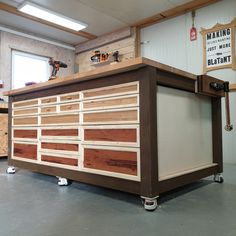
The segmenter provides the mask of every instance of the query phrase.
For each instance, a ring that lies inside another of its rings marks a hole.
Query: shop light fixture
[[[19,5],[18,10],[25,13],[33,16],[50,22],[76,31],[79,31],[87,27],[87,25],[83,23],[73,19],[67,17],[60,14],[44,8],[33,3],[29,2],[24,2],[20,7]]]

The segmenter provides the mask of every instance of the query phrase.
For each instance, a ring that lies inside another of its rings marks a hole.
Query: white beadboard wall
[[[203,74],[203,67],[202,63],[203,61],[202,54],[203,50],[202,45],[202,38],[199,32],[203,28],[210,28],[217,23],[225,24],[231,22],[236,16],[236,0],[222,0],[222,1],[196,11],[195,26],[198,31],[198,40],[191,42],[189,39],[189,32],[192,25],[191,13],[186,14],[149,27],[147,27],[141,30],[141,42],[144,42],[141,47],[141,55],[143,56],[172,66],[195,74]],[[227,132],[223,130],[223,142],[224,162],[236,164],[236,93],[230,93],[231,105],[231,119],[235,129],[231,132]],[[227,80],[233,83],[236,83],[236,72],[231,69],[222,69],[207,73],[210,75],[220,79]],[[223,127],[225,123],[224,106],[224,100],[222,99],[222,113]]]

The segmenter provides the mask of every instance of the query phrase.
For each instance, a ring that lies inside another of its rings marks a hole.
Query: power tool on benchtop
[[[64,64],[66,63],[60,61],[56,61],[52,58],[50,58],[49,61],[49,66],[50,64],[53,68],[51,75],[49,79],[49,80],[53,80],[58,78],[57,77],[56,75],[59,70],[60,66],[62,68],[67,68],[67,64]]]

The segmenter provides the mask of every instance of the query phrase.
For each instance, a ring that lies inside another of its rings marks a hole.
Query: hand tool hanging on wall
[[[52,58],[50,58],[49,61],[49,66],[50,64],[53,68],[51,75],[49,79],[50,80],[56,79],[57,77],[56,75],[59,70],[60,66],[62,68],[67,68],[67,64],[64,64],[66,63],[60,61],[56,61]]]
[[[233,129],[233,125],[231,123],[230,117],[230,113],[229,96],[229,82],[227,81],[223,83],[219,83],[215,82],[210,83],[210,87],[217,91],[223,90],[225,95],[225,105],[226,119],[226,123],[225,127],[224,127],[226,131],[232,131]]]

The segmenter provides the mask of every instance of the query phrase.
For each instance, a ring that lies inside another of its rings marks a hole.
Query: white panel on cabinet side
[[[158,158],[159,180],[162,180],[177,176],[197,168],[203,168],[208,166],[213,163],[212,140],[211,100],[208,98],[184,91],[158,86],[157,91],[157,110],[158,154]]]

